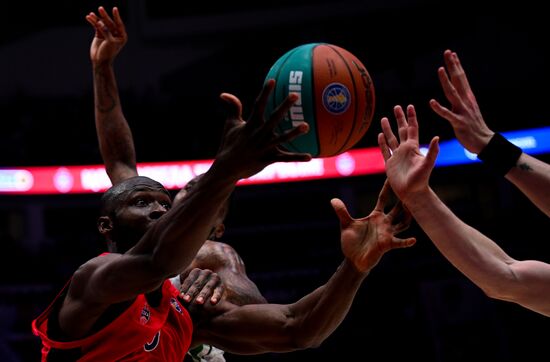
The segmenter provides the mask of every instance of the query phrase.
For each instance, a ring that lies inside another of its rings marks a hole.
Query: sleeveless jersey
[[[145,295],[139,295],[130,307],[105,327],[91,335],[79,340],[65,342],[55,341],[48,336],[48,318],[56,301],[60,298],[61,293],[57,296],[52,304],[37,318],[32,323],[33,333],[42,339],[42,362],[65,361],[69,360],[82,362],[89,361],[166,361],[182,362],[190,346],[193,329],[192,321],[187,311],[178,300],[179,291],[173,287],[170,281],[166,280],[162,287],[162,298],[158,307],[153,307],[148,304]],[[62,292],[68,287],[67,283]]]

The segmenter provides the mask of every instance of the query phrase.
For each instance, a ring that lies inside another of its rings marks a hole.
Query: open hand
[[[351,217],[344,203],[339,199],[332,199],[331,203],[340,221],[341,235],[341,245],[343,253],[353,264],[358,271],[367,272],[373,268],[387,251],[397,248],[406,248],[415,244],[416,239],[411,237],[402,239],[395,236],[409,228],[412,218],[408,210],[404,208],[401,202],[397,202],[388,213],[384,210],[391,196],[390,184],[386,181],[379,195],[376,206],[368,216],[357,219]]]

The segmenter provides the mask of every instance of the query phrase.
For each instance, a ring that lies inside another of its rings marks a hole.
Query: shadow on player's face
[[[154,223],[171,209],[172,203],[170,195],[162,185],[146,178],[137,179],[122,186],[117,185],[105,195],[104,202],[105,202],[103,216],[98,220],[98,224],[100,232],[109,239],[117,244],[117,248],[119,252],[124,252],[137,243]]]

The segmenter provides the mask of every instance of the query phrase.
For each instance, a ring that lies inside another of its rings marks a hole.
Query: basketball
[[[329,157],[343,153],[358,143],[369,129],[374,114],[375,98],[373,82],[366,68],[360,60],[347,50],[335,45],[324,43],[309,43],[294,48],[282,55],[273,65],[266,76],[266,81],[273,78],[276,82],[275,88],[269,98],[265,113],[268,117],[291,91],[300,95],[297,101],[277,126],[276,132],[280,134],[294,127],[297,122],[306,121],[310,127],[310,131],[282,145],[288,151],[309,153],[314,157]]]

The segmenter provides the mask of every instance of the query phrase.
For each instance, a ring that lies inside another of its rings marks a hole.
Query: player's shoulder
[[[103,265],[107,263],[109,263],[121,257],[123,255],[118,253],[114,253],[104,252],[94,257],[89,259],[82,264],[78,269],[77,271],[82,270],[87,270],[94,269]]]
[[[203,244],[205,248],[214,250],[223,251],[232,251],[236,250],[229,244],[224,242],[218,241],[208,240]]]
[[[103,253],[86,261],[81,265],[78,268],[74,273],[72,277],[72,284],[81,282],[86,281],[103,266],[112,262],[118,258],[120,258],[122,254],[114,253]]]

